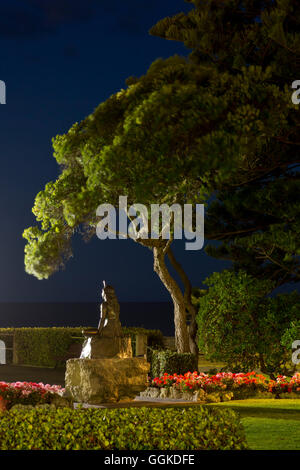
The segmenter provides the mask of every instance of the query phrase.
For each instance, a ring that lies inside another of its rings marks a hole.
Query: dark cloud
[[[27,37],[32,37],[43,34],[52,33],[56,31],[61,25],[77,22],[83,22],[92,18],[96,7],[99,3],[95,0],[7,0],[7,2],[2,0],[0,7],[0,37],[10,38]]]

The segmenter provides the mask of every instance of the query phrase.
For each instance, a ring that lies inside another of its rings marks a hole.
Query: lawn
[[[209,406],[227,407],[237,411],[240,415],[244,426],[249,447],[253,450],[300,450],[300,400],[294,399],[249,399],[244,400],[205,405]]]

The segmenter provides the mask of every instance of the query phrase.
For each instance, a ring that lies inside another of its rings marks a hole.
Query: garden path
[[[0,381],[11,382],[22,381],[33,382],[37,383],[42,382],[45,384],[56,385],[64,386],[65,380],[65,369],[63,368],[56,369],[52,368],[45,368],[29,366],[14,365],[8,364],[10,365],[0,365]]]

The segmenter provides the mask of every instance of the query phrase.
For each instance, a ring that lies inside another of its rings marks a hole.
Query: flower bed
[[[285,376],[281,375],[277,377],[276,381],[270,381],[269,384],[268,389],[271,393],[275,394],[292,393],[297,395],[297,393],[300,398],[300,373],[296,373],[291,379],[289,379]]]
[[[198,401],[207,401],[211,402],[245,398],[256,396],[269,397],[291,396],[300,398],[300,373],[297,373],[290,379],[285,376],[278,376],[276,380],[271,380],[261,374],[255,372],[243,373],[221,373],[211,376],[204,373],[189,372],[183,375],[174,374],[172,375],[165,373],[163,376],[154,378],[146,391],[142,392],[140,396],[146,398],[157,398],[178,399]]]
[[[0,382],[0,411],[8,410],[17,405],[29,405],[33,406],[45,404],[65,404],[67,407],[67,400],[62,397],[65,390],[61,386],[29,382],[13,382],[15,383]]]

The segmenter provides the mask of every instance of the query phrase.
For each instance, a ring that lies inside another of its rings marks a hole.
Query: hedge
[[[179,375],[183,375],[188,372],[192,372],[197,371],[198,367],[198,357],[190,353],[178,353],[173,351],[167,350],[153,350],[151,357],[151,365],[150,374],[152,378],[161,376],[165,373],[172,374],[176,373]]]
[[[238,450],[247,448],[244,431],[239,418],[232,410],[224,410],[209,408],[141,408],[132,408],[108,409],[75,409],[64,408],[43,410],[45,409],[15,410],[0,413],[0,450],[175,450]]]
[[[74,339],[74,337],[82,337],[82,328],[78,327],[74,328],[52,327],[50,328],[22,328],[0,329],[0,340],[1,338],[1,334],[10,332],[14,334],[15,348],[17,355],[17,364],[40,366],[47,367],[55,367],[59,361],[57,358],[66,355],[70,345],[77,341],[83,341]]]
[[[14,334],[15,348],[17,355],[17,364],[30,365],[45,367],[63,366],[64,360],[58,358],[63,358],[72,344],[83,341],[82,330],[85,327],[55,327],[41,328],[37,327],[35,328],[0,328],[0,339],[2,339],[7,343],[8,338],[7,333]],[[148,337],[149,346],[162,347],[163,343],[163,334],[158,330],[149,330],[142,328],[132,328],[124,327],[123,331],[125,335],[130,335],[134,344],[135,334],[146,334]]]

